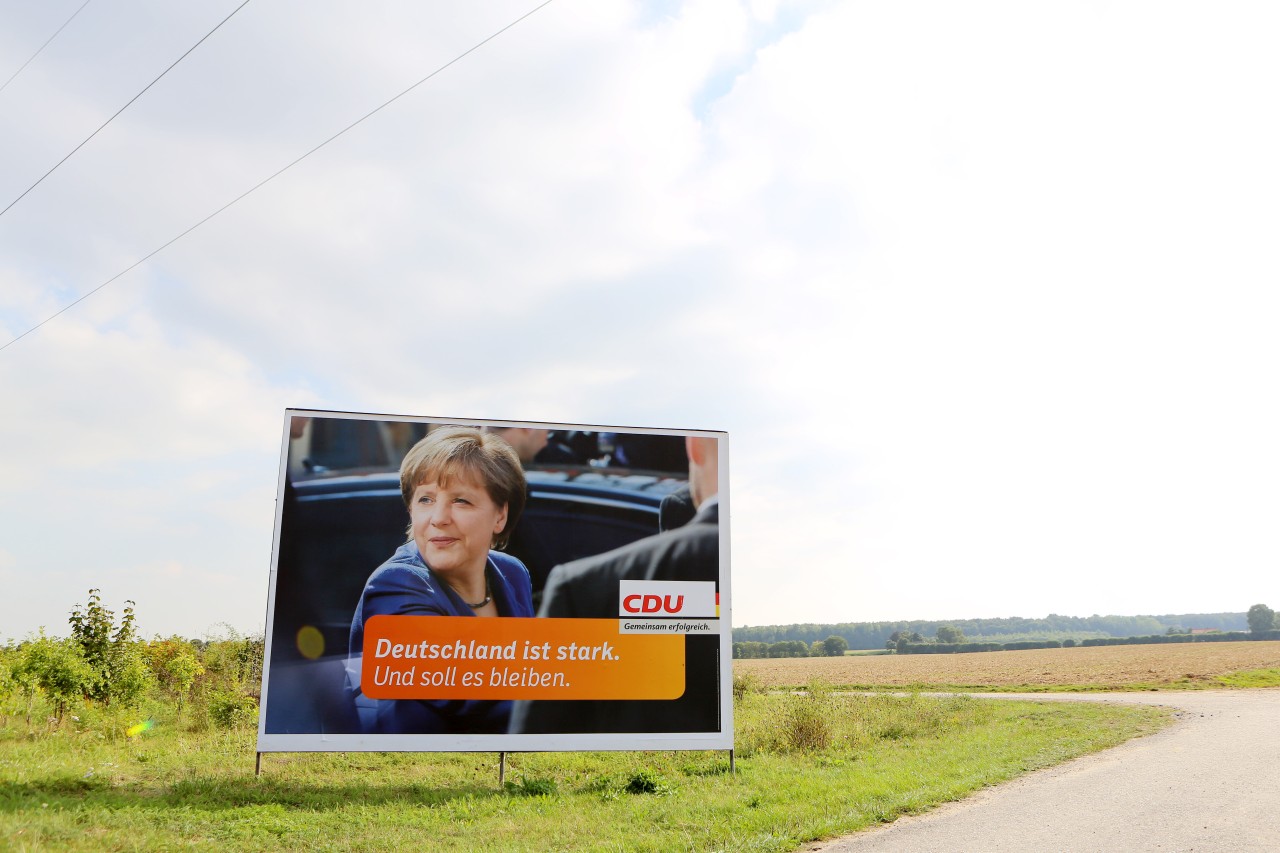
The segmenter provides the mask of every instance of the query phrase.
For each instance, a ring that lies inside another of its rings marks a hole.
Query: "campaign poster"
[[[494,751],[731,749],[733,744],[729,546],[728,435],[719,431],[378,415],[292,409],[285,412],[270,579],[258,751]]]

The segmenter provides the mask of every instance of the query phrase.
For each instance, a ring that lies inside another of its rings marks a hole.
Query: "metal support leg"
[[[262,753],[257,751],[256,755],[255,770],[255,777],[260,776],[261,772],[261,759]]]
[[[731,748],[729,751],[729,758],[730,770],[732,775],[736,775],[736,770],[735,751]]]
[[[500,788],[505,787],[505,758],[506,754],[505,751],[499,753],[500,762],[499,765],[499,782]]]

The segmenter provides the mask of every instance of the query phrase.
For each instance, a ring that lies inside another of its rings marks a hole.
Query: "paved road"
[[[804,848],[825,853],[893,853],[1041,851],[1153,851],[1187,853],[1236,853],[1240,851],[1280,851],[1280,690],[1221,691],[1077,695],[1000,695],[991,697],[1062,701],[1101,701],[1163,705],[1178,708],[1178,721],[1159,733],[979,792],[966,800],[838,840]]]

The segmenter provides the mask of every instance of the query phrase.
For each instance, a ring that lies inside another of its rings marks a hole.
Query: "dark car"
[[[321,655],[345,654],[352,615],[368,576],[407,539],[408,515],[395,471],[322,473],[290,484],[282,519],[280,559],[277,571],[273,633],[273,660],[297,658],[297,632],[308,626],[317,629],[323,640]],[[549,571],[558,564],[610,550],[658,532],[658,509],[662,498],[685,483],[665,474],[563,466],[528,470],[529,498],[505,551],[521,559],[531,572],[536,603]]]
[[[337,418],[314,418],[300,435],[293,435],[282,502],[271,633],[270,690],[263,705],[267,733],[359,732],[345,688],[345,668],[352,617],[368,577],[408,539],[408,512],[399,489],[398,460],[428,430],[425,424]],[[532,573],[535,608],[549,571],[559,564],[613,549],[658,532],[659,507],[663,497],[685,485],[685,477],[670,471],[610,467],[618,443],[594,432],[574,437],[586,459],[536,463],[526,470],[529,497],[505,550],[522,560]],[[684,450],[681,437],[659,436],[668,457]],[[661,458],[644,447],[631,454],[638,460]]]

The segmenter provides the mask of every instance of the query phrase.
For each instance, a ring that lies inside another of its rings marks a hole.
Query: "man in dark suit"
[[[659,531],[669,531],[687,524],[694,516],[696,511],[688,484],[667,495],[661,500],[659,510]]]
[[[663,532],[607,553],[560,565],[550,572],[538,617],[619,618],[619,585],[622,580],[719,582],[718,476],[718,439],[693,436],[685,438],[690,470],[690,492],[697,511],[692,520],[678,529]],[[514,733],[562,733],[603,732],[620,733],[717,732],[721,730],[719,690],[720,637],[712,635],[686,635],[686,689],[679,698],[670,700],[598,700],[517,702],[509,729]]]

